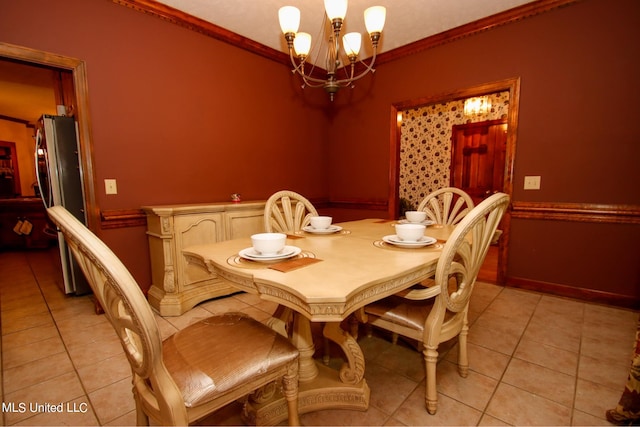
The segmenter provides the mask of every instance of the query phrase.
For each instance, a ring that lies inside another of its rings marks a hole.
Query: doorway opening
[[[416,206],[426,195],[440,188],[449,186],[464,187],[463,183],[454,181],[455,166],[454,149],[454,125],[464,125],[475,122],[490,121],[505,129],[502,135],[503,164],[491,165],[491,183],[497,182],[496,188],[486,189],[484,183],[478,187],[474,202],[478,202],[487,196],[486,191],[501,191],[511,196],[513,187],[513,167],[515,156],[519,95],[519,77],[451,92],[403,102],[392,105],[391,117],[393,121],[391,128],[390,149],[389,217],[398,218],[402,211]],[[510,213],[509,208],[503,218],[500,228],[503,232],[496,246],[495,283],[501,284],[505,282],[509,239]],[[492,109],[489,116],[470,118],[464,115],[464,99],[485,96],[492,98]],[[470,174],[479,169],[485,171],[489,149],[471,145],[467,148],[466,165]],[[464,154],[460,159],[461,165],[458,174],[463,171],[465,158]],[[471,183],[471,175],[462,178]],[[479,183],[476,174],[474,178],[475,185]],[[492,151],[491,160],[496,160]],[[465,147],[458,148],[464,153]],[[424,163],[415,162],[416,158]],[[411,156],[410,162],[405,160]]]
[[[82,183],[86,200],[86,207],[87,225],[94,232],[99,233],[99,211],[96,200],[94,168],[92,155],[93,151],[90,128],[88,89],[86,66],[85,62],[78,59],[63,56],[52,53],[0,42],[0,60],[18,61],[24,64],[36,67],[44,67],[62,71],[61,75],[70,77],[61,83],[62,97],[72,103],[73,114],[78,125],[78,137],[80,149],[80,161],[83,173]]]

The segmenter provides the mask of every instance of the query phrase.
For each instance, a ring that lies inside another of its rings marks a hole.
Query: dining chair
[[[423,199],[416,210],[427,212],[427,219],[432,221],[437,225],[455,225],[461,221],[470,211],[474,206],[474,202],[466,192],[456,187],[445,187],[432,192]],[[433,278],[423,280],[418,286],[426,286],[430,287],[434,285]],[[392,340],[394,344],[397,342],[398,334],[392,333]]]
[[[264,222],[266,232],[295,233],[310,224],[310,217],[314,216],[318,216],[318,212],[311,202],[306,198],[298,193],[288,190],[281,190],[271,195],[268,199],[265,205]],[[285,335],[291,328],[293,312],[289,307],[279,306],[273,316],[272,322],[279,318],[280,323],[273,323],[273,327]],[[323,337],[324,348],[323,361],[327,366],[330,361],[330,343],[328,338]]]
[[[301,195],[295,192],[287,190],[281,190],[271,195],[268,199],[265,205],[264,224],[266,232],[275,232],[290,233],[299,231],[305,226],[310,225],[310,216],[318,216],[318,212],[308,199]]]
[[[467,316],[471,294],[480,268],[484,260],[495,231],[509,203],[509,196],[503,193],[497,193],[484,200],[470,211],[457,225],[444,246],[435,271],[434,287],[415,286],[407,290],[368,305],[359,314],[361,322],[410,338],[421,343],[426,369],[426,408],[430,414],[435,414],[437,409],[436,368],[439,344],[458,337],[458,372],[463,377],[467,376],[469,366],[467,352],[468,321]]]
[[[474,207],[474,203],[470,196],[462,190],[454,187],[447,187],[434,191],[425,197],[418,206],[417,211],[426,211],[428,220],[429,219],[440,225],[454,225],[460,222],[470,210]]]
[[[95,235],[62,206],[53,206],[46,211],[63,234],[68,245],[81,267],[96,297],[117,334],[132,370],[133,396],[136,401],[137,425],[149,425],[149,418],[161,425],[186,425],[202,418],[230,403],[243,398],[257,390],[272,389],[274,384],[281,381],[282,392],[288,403],[288,421],[290,425],[300,425],[297,409],[298,395],[298,350],[284,337],[261,323],[242,313],[227,313],[215,315],[188,326],[162,341],[155,316],[136,281],[115,254]],[[251,420],[261,425],[261,419]]]

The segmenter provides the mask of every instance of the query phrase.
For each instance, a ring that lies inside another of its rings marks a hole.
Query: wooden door
[[[20,175],[19,173],[17,152],[15,143],[7,141],[0,141],[0,198],[13,198],[21,195]]]
[[[491,194],[503,191],[504,185],[504,174],[507,132],[507,119],[501,119],[453,126],[452,135],[452,156],[450,180],[451,186],[462,189],[470,195],[476,205]]]

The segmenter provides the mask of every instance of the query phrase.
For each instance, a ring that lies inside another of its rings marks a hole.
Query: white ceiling
[[[356,31],[365,34],[363,12],[369,6],[380,5],[387,7],[387,18],[379,46],[379,52],[385,52],[448,30],[533,1],[529,0],[350,0],[343,32]],[[286,52],[286,45],[278,23],[278,8],[287,5],[297,6],[301,11],[300,31],[308,32],[317,40],[321,30],[324,17],[324,2],[320,0],[156,0],[159,2],[275,49]],[[45,70],[24,68],[0,59],[0,115],[34,123],[42,113],[55,114],[55,106],[51,103],[53,85],[48,86],[49,76]],[[364,39],[361,59],[370,56],[369,44]],[[323,50],[319,50],[318,57],[310,59],[322,65]]]
[[[363,12],[368,7],[376,5],[387,7],[387,17],[379,47],[379,52],[388,51],[445,31],[530,2],[532,0],[350,0],[342,34],[352,31],[363,33],[363,49],[367,46]],[[252,40],[281,51],[286,51],[286,45],[278,23],[278,11],[280,7],[288,5],[298,7],[301,12],[300,31],[309,32],[315,39],[320,32],[324,15],[324,0],[155,0],[164,4],[224,28]]]

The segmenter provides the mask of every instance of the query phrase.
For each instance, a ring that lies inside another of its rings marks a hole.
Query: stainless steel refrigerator
[[[39,191],[45,206],[62,205],[84,224],[86,224],[85,207],[85,200],[82,181],[82,171],[79,159],[79,150],[77,125],[73,117],[44,115],[40,118],[36,136],[36,173],[38,180]],[[62,233],[58,232],[58,242],[64,282],[63,291],[67,294],[83,295],[91,292],[90,286],[63,238]]]

